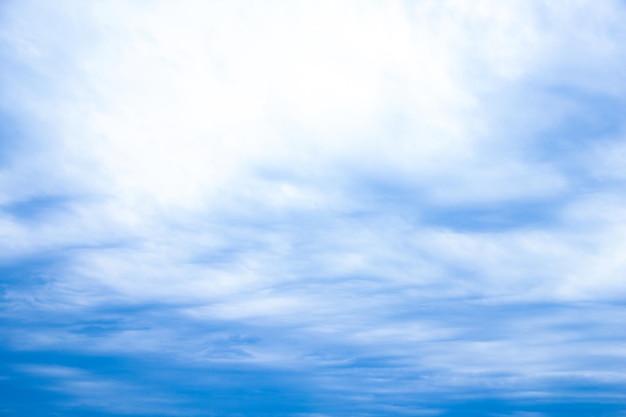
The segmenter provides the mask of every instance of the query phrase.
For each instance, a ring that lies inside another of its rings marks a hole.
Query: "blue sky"
[[[0,4],[0,412],[1,416],[234,416],[355,417],[363,416],[626,417],[626,117],[626,3],[615,0],[563,2],[531,0],[421,1],[80,1],[8,0]]]

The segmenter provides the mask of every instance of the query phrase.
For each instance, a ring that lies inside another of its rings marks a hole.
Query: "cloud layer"
[[[311,416],[444,415],[571,416],[571,405],[617,417],[625,403],[617,388],[624,383],[624,313],[626,254],[624,78],[626,7],[617,1],[558,4],[545,1],[270,2],[47,2],[9,1],[0,6],[0,280],[2,292],[2,384],[66,415],[290,415]],[[18,399],[0,405],[8,416],[37,411]]]

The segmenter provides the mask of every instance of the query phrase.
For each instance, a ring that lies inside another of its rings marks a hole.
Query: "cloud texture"
[[[619,1],[301,1],[58,1],[27,0],[0,4],[0,265],[1,303],[0,382],[11,395],[0,408],[9,417],[42,411],[21,397],[35,396],[43,407],[64,415],[375,416],[389,415],[538,416],[594,415],[621,416],[626,405],[623,397],[626,281],[626,139],[625,120],[626,7]]]

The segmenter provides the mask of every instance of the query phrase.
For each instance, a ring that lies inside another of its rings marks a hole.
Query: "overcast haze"
[[[6,0],[0,3],[0,408],[1,416],[191,416],[352,417],[365,416],[626,417],[626,3],[616,0],[316,1]]]

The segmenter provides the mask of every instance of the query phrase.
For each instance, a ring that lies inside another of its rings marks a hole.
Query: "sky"
[[[486,417],[626,417],[626,125],[626,3],[621,0],[291,0],[130,0],[5,0],[0,3],[0,411],[1,417],[159,417],[355,417],[398,416]]]

